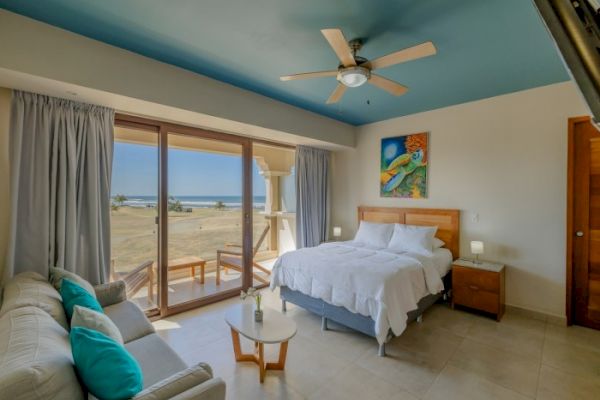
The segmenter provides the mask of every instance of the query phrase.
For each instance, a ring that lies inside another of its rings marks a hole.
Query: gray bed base
[[[328,330],[327,323],[330,320],[347,327],[372,337],[375,337],[375,323],[372,318],[351,312],[344,307],[331,305],[320,299],[317,299],[297,291],[291,289],[286,286],[280,286],[280,297],[282,301],[282,311],[286,312],[286,302],[290,302],[322,317],[322,330]],[[418,303],[418,309],[408,312],[408,318],[407,323],[415,321],[422,322],[422,314],[442,297],[446,300],[446,291],[436,294],[431,294],[422,298]],[[379,345],[378,356],[385,356],[385,343]],[[450,273],[444,277],[444,287],[451,287],[448,282]],[[390,330],[386,342],[395,337]]]

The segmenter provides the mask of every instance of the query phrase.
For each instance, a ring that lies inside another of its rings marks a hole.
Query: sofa
[[[48,399],[96,399],[79,383],[71,352],[68,324],[59,293],[46,278],[36,273],[27,272],[17,275],[4,285],[0,314],[0,398],[13,400]],[[123,337],[125,347],[139,363],[143,374],[143,390],[135,396],[133,400],[160,400],[164,399],[187,400],[195,399],[210,400],[221,400],[225,398],[225,384],[220,378],[215,378],[209,365],[202,363],[189,367],[184,362],[164,340],[158,336],[149,320],[137,305],[126,299],[125,282],[119,281],[94,287],[95,294],[105,313],[116,325]]]

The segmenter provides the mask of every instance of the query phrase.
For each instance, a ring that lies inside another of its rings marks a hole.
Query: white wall
[[[567,82],[361,126],[359,130],[356,149],[334,153],[332,225],[342,225],[345,237],[351,237],[355,231],[358,205],[441,208],[457,208],[462,210],[461,227],[461,255],[470,257],[469,240],[479,239],[485,241],[485,258],[507,264],[506,300],[507,304],[563,317],[565,313],[565,288],[567,121],[569,117],[589,114],[574,84]],[[381,198],[379,194],[379,159],[381,138],[419,132],[430,131],[428,199],[418,200]],[[479,223],[472,220],[478,213]]]

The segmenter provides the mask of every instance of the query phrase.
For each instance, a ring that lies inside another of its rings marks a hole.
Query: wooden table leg
[[[264,344],[262,343],[258,343],[258,361],[260,372],[260,382],[263,383],[264,381],[266,368],[264,360]]]
[[[235,357],[236,361],[241,361],[241,355],[242,357],[239,333],[233,329],[231,329],[231,333],[234,352]]]
[[[190,276],[192,279],[192,281],[195,277],[195,266],[190,266]]]
[[[284,370],[286,362],[287,353],[288,345],[288,341],[285,341],[280,344],[279,358],[277,363],[267,363],[266,365],[266,369],[275,370]]]
[[[264,357],[264,344],[261,342],[254,342],[255,354],[242,354],[239,333],[231,327],[231,332],[234,355],[237,362],[246,361],[250,361],[259,365],[259,378],[261,383],[263,383],[266,375],[266,370],[284,370],[286,361],[288,345],[288,341],[281,342],[278,362],[274,363],[266,363]]]
[[[220,285],[221,280],[220,277],[220,267],[219,262],[217,262],[216,269],[216,284],[219,285]]]
[[[200,266],[201,270],[201,274],[200,283],[203,284],[205,283],[205,263],[201,263]]]

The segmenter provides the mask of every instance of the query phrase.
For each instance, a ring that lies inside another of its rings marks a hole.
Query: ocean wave
[[[217,201],[187,201],[183,200],[179,202],[183,207],[190,208],[212,208],[216,206]],[[129,199],[125,201],[124,200],[123,205],[133,207],[156,207],[157,201],[153,200],[139,199]],[[224,207],[229,208],[241,208],[243,203],[239,202],[223,202]],[[253,202],[253,208],[265,208],[265,203],[261,202]]]

